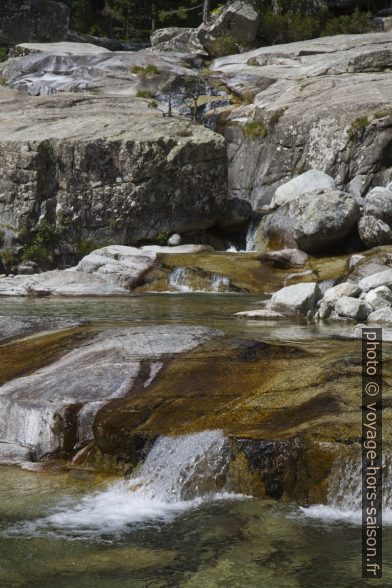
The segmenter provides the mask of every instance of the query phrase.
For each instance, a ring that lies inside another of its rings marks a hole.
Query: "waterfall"
[[[207,275],[204,277],[203,275],[199,276],[189,268],[185,267],[176,267],[169,273],[168,281],[171,291],[184,292],[211,292],[215,293],[230,292],[230,281],[228,277],[215,274]]]
[[[172,270],[169,275],[168,279],[168,283],[170,287],[174,290],[182,292],[191,292],[192,290],[187,284],[187,280],[189,277],[189,272],[188,268],[184,267],[177,267]]]
[[[211,282],[211,286],[212,292],[226,292],[230,291],[230,281],[228,277],[213,274],[212,277]]]
[[[88,537],[95,534],[123,532],[136,524],[145,524],[150,521],[169,521],[185,510],[196,507],[205,501],[239,498],[227,491],[231,448],[228,438],[219,431],[203,431],[205,432],[175,437],[162,436],[156,441],[136,475],[130,479],[114,483],[105,491],[86,496],[78,503],[66,508],[58,508],[55,513],[28,524],[30,533],[55,532]]]
[[[326,520],[346,520],[353,523],[361,524],[362,520],[362,463],[360,457],[346,456],[336,461],[332,469],[329,479],[329,487],[326,505],[315,505],[301,509],[304,514],[313,518],[318,518]],[[392,459],[388,457],[383,460],[383,523],[392,524]]]
[[[260,220],[259,218],[254,218],[249,223],[246,235],[246,246],[245,251],[254,251],[256,235]]]

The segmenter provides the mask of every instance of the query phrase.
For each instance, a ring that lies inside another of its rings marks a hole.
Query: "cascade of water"
[[[136,523],[145,523],[150,520],[170,520],[182,511],[194,507],[207,500],[218,500],[237,497],[226,490],[231,450],[230,442],[221,431],[205,431],[200,433],[176,437],[161,437],[155,442],[137,476],[127,481],[114,483],[105,491],[86,496],[77,504],[44,518],[29,524],[30,532],[45,532],[54,530],[88,536],[92,533],[119,532]]]
[[[315,505],[308,508],[301,509],[307,516],[329,520],[339,519],[348,520],[352,522],[360,524],[362,519],[362,467],[361,458],[349,456],[336,461],[332,469],[329,480],[329,488],[327,500],[327,505]],[[384,458],[383,463],[383,521],[387,523],[392,523],[392,460],[389,456]]]
[[[255,240],[258,227],[259,223],[259,219],[252,219],[248,226],[246,237],[246,251],[254,251],[255,245]]]
[[[188,269],[184,267],[177,267],[172,270],[169,275],[168,279],[168,283],[171,289],[178,291],[185,292],[189,292],[193,290],[187,285],[188,272],[189,274]]]
[[[228,292],[230,289],[230,281],[228,277],[214,274],[212,277],[211,284],[211,288],[212,292]]]
[[[191,292],[196,291],[209,292],[213,292],[217,293],[230,291],[230,281],[228,277],[215,274],[211,274],[210,283],[202,284],[200,285],[205,286],[197,289],[192,287],[190,284],[195,281],[194,275],[189,268],[183,267],[176,267],[169,273],[168,282],[171,290],[182,292]]]

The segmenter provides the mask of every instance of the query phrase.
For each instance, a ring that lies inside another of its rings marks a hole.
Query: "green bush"
[[[75,252],[79,260],[80,259],[91,253],[93,251],[110,245],[110,242],[103,241],[99,241],[84,239],[79,239],[74,242]]]
[[[321,31],[321,25],[319,17],[305,16],[299,13],[283,13],[277,14],[272,10],[267,10],[263,16],[259,29],[258,38],[259,44],[264,45],[272,45],[298,41],[314,38],[319,36]]]
[[[375,30],[374,24],[370,13],[361,12],[357,8],[354,13],[350,15],[344,15],[329,19],[326,23],[321,33],[321,36],[330,36],[342,34],[362,34],[371,32]]]
[[[53,250],[59,243],[60,234],[55,225],[51,224],[44,220],[43,219],[34,230],[26,229],[21,231],[20,235],[29,240],[30,240],[30,243],[25,249],[22,256],[22,261],[33,261],[40,263],[51,260]]]
[[[335,16],[325,11],[321,11],[317,14],[308,14],[283,7],[282,11],[277,13],[271,9],[265,12],[260,24],[258,36],[258,45],[273,45],[299,41],[326,36],[332,36],[340,34],[360,34],[370,32],[374,30],[374,26],[371,14],[366,12],[362,12],[357,9],[350,15]]]
[[[154,64],[150,64],[146,66],[145,67],[136,65],[131,68],[131,72],[139,77],[144,78],[159,74],[159,69]]]
[[[350,139],[352,141],[356,139],[360,132],[370,124],[370,122],[367,116],[361,116],[354,120],[348,130],[348,135]]]
[[[142,98],[151,98],[155,95],[154,94],[151,90],[145,89],[141,89],[137,92],[136,96]]]
[[[212,42],[209,52],[212,57],[221,57],[238,53],[238,45],[236,41],[233,37],[229,36],[219,37]]]
[[[264,138],[268,135],[268,131],[263,121],[253,121],[247,122],[244,126],[244,133],[245,137],[249,139],[260,138]]]
[[[7,58],[7,49],[5,48],[0,47],[0,62],[5,61]]]
[[[51,260],[51,252],[47,247],[39,245],[35,243],[26,248],[23,253],[22,257],[22,261],[33,261],[40,264]]]
[[[279,121],[283,115],[286,109],[284,108],[280,108],[272,113],[269,119],[269,123],[272,127],[276,125]]]

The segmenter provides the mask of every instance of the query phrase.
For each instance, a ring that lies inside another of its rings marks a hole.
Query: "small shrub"
[[[145,89],[141,89],[137,92],[136,96],[140,98],[151,98],[155,95],[154,94],[151,90]]]
[[[12,250],[8,249],[4,249],[0,251],[0,258],[6,272],[8,274],[11,270],[18,262],[17,256],[15,254]]]
[[[305,163],[295,168],[295,174],[301,175],[306,172],[310,170],[310,166],[307,164]]]
[[[242,95],[234,95],[232,99],[233,104],[238,106],[245,105],[253,104],[255,95],[252,93],[246,93]]]
[[[390,116],[392,116],[392,108],[382,111],[378,111],[374,113],[373,117],[375,120],[383,118]]]
[[[3,61],[5,61],[7,58],[7,49],[2,47],[0,47],[0,62]]]
[[[162,246],[166,245],[170,235],[168,232],[162,232],[158,234],[154,240],[160,245]]]
[[[342,34],[362,34],[371,32],[375,30],[372,16],[370,13],[362,12],[357,8],[352,15],[344,15],[332,18],[327,21],[321,33],[321,36],[330,36]]]
[[[1,74],[0,76],[0,86],[5,86],[6,84],[6,80]]]
[[[22,261],[33,261],[37,263],[43,263],[51,260],[51,256],[50,252],[48,248],[42,245],[36,244],[38,243],[34,243],[27,247],[24,251],[22,257]]]
[[[284,108],[280,108],[272,113],[269,119],[269,123],[272,127],[276,125],[279,121],[283,115],[286,109]]]
[[[224,4],[219,4],[215,9],[211,11],[211,14],[215,17],[217,17],[223,12],[224,8]]]
[[[267,10],[264,14],[260,24],[258,36],[260,45],[272,45],[298,41],[314,38],[320,36],[321,27],[321,23],[319,18],[312,16],[307,16],[300,13],[275,13],[274,10]]]
[[[357,137],[360,132],[370,124],[370,122],[367,116],[361,116],[354,120],[348,130],[348,135],[351,141],[354,141]]]
[[[213,41],[211,45],[210,54],[214,57],[222,57],[227,55],[238,54],[238,45],[234,38],[230,36],[226,36],[224,37],[219,37]]]
[[[263,121],[250,121],[245,124],[243,129],[245,137],[249,139],[264,138],[268,135],[268,131]]]
[[[79,239],[74,242],[75,253],[79,259],[80,259],[91,253],[93,251],[110,245],[110,243],[105,241],[99,241],[84,239]]]
[[[145,67],[136,65],[131,68],[131,72],[139,77],[144,78],[155,75],[159,74],[159,70],[154,64],[150,64],[146,66]]]
[[[24,261],[33,261],[40,263],[51,259],[51,253],[58,243],[59,243],[60,233],[56,226],[43,220],[33,229],[25,228],[20,231],[19,236],[27,241],[30,240],[30,242],[23,252],[22,259]]]

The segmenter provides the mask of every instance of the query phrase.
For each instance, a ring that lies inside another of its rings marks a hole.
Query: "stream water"
[[[120,480],[66,474],[62,471],[38,472],[10,466],[0,466],[0,586],[81,587],[241,587],[351,587],[374,586],[376,582],[360,580],[361,551],[359,467],[355,461],[337,464],[331,476],[328,503],[305,508],[298,504],[255,499],[235,493],[227,482],[229,445],[226,437],[219,431],[205,431],[199,434],[158,438],[140,469],[130,479]],[[297,341],[311,345],[334,338],[347,327],[311,325],[304,322],[286,321],[273,326],[269,323],[232,318],[234,312],[257,307],[260,297],[231,294],[191,294],[179,293],[107,299],[2,299],[0,312],[4,315],[52,316],[96,322],[103,328],[124,325],[180,324],[213,326],[233,335],[251,337],[260,340]],[[392,586],[392,497],[388,462],[386,481],[384,547],[384,576],[382,586]]]

